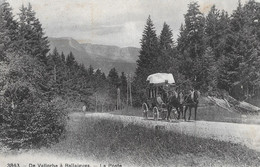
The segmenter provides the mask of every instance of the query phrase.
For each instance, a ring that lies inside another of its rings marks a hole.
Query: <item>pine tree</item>
[[[95,73],[91,75],[93,76],[88,76],[92,78],[90,82],[92,82],[93,92],[92,97],[90,97],[91,100],[90,104],[95,107],[92,108],[96,110],[97,111],[101,111],[103,112],[109,104],[111,102],[111,98],[109,97],[110,89],[112,88],[110,84],[109,86],[105,75],[100,69],[98,69],[94,72],[94,70],[92,71]],[[91,69],[93,69],[92,66]],[[88,71],[90,69],[89,67]]]
[[[202,55],[204,51],[204,46],[203,39],[205,20],[203,15],[199,10],[199,6],[196,2],[194,3],[190,3],[188,6],[188,11],[186,15],[185,13],[185,30],[187,34],[187,41],[189,57],[194,58],[202,56]]]
[[[95,84],[93,85],[99,88],[106,89],[106,77],[104,73],[101,73],[103,72],[99,69],[97,69],[94,74]]]
[[[71,67],[76,64],[75,58],[72,52],[70,52],[67,57],[66,60],[66,65],[69,67]]]
[[[94,69],[91,64],[88,69],[88,72],[89,76],[93,76],[94,74]]]
[[[185,48],[186,48],[187,38],[186,40],[187,36],[187,30],[186,32],[185,27],[182,23],[179,30],[180,32],[179,36],[178,34],[177,43],[177,49],[179,53],[183,55],[184,59],[185,58],[187,57],[185,53],[186,53]]]
[[[66,59],[64,53],[62,51],[61,56],[61,58],[64,64],[66,61]]]
[[[173,37],[172,31],[169,26],[169,25],[164,22],[162,31],[161,32],[159,39],[160,46],[160,50],[167,50],[171,49],[174,45],[172,37]]]
[[[1,11],[1,16],[0,16],[2,19],[1,23],[2,23],[1,29],[5,29],[6,33],[5,34],[5,50],[9,50],[12,51],[16,50],[18,46],[17,46],[16,42],[18,38],[18,24],[14,19],[14,17],[12,13],[12,10],[9,3],[5,1],[0,5]]]
[[[8,30],[5,27],[5,22],[3,16],[3,9],[0,5],[0,67],[1,65],[0,74],[0,94],[2,95],[5,90],[6,80],[5,76],[8,65],[7,61],[6,50],[5,44],[6,44],[8,39],[6,38],[7,34],[6,36]],[[3,102],[1,101],[0,101],[1,103]]]
[[[227,86],[223,87],[222,83],[224,83],[222,81],[226,80],[221,73],[223,74],[226,73],[225,68],[220,68],[223,66],[224,60],[226,56],[229,51],[229,47],[227,45],[227,38],[229,34],[229,18],[227,13],[223,9],[221,13],[214,5],[213,5],[206,18],[205,27],[205,47],[207,47],[206,51],[202,58],[202,63],[204,67],[206,66],[207,68],[203,70],[203,67],[201,70],[201,77],[199,77],[202,87],[205,91],[215,91],[218,87],[222,89]]]
[[[246,22],[244,15],[245,14],[240,0],[238,2],[238,6],[236,10],[232,13],[231,18],[231,31],[236,32],[240,31],[242,29]]]
[[[259,31],[260,26],[257,20],[259,20],[260,18],[260,3],[258,3],[253,0],[251,0],[243,6],[244,16],[245,23],[242,29],[239,33],[241,37],[240,39],[241,39],[239,47],[241,47],[241,51],[240,52],[242,56],[242,59],[239,64],[238,70],[239,80],[241,84],[242,84],[244,89],[243,88],[243,92],[247,98],[250,94],[254,94],[254,90],[256,86],[259,90],[259,86],[260,88],[259,82],[260,60],[259,55],[260,57],[260,42],[258,37],[257,34]],[[242,49],[247,49],[245,50],[242,53]]]
[[[5,26],[5,22],[2,16],[3,12],[1,5],[0,8],[0,62],[4,60],[5,58],[5,51],[4,53],[6,40],[5,38],[7,31],[4,27]]]
[[[227,28],[228,23],[226,21],[225,17],[225,13],[223,10],[221,14],[218,9],[216,9],[215,5],[213,5],[206,18],[205,25],[205,42],[207,46],[207,47],[211,47],[213,50],[214,55],[218,58],[223,54],[224,47],[223,43],[225,39]]]
[[[172,37],[172,31],[169,26],[165,23],[164,22],[163,28],[159,37],[159,41],[160,47],[159,45],[160,52],[158,57],[158,61],[159,67],[158,67],[161,72],[168,72],[170,67],[172,66],[175,60],[174,59],[174,55],[175,57],[173,50],[175,49],[174,47],[174,43]]]
[[[252,34],[253,32],[255,36],[256,35],[257,40],[260,40],[260,29],[259,31],[260,25],[260,21],[259,23],[260,15],[260,3],[258,2],[253,1],[255,0],[249,0],[248,3],[245,4],[243,8],[245,12],[246,19],[245,19],[247,23],[252,29]]]
[[[42,26],[39,20],[37,19],[35,19],[33,23],[34,30],[35,34],[35,41],[33,42],[37,42],[37,45],[35,45],[35,49],[33,55],[36,55],[42,62],[46,62],[46,56],[49,51],[49,43],[47,35],[46,37],[43,31]]]
[[[158,66],[159,68],[160,64],[158,64],[159,48],[158,38],[157,37],[154,25],[150,17],[150,15],[147,20],[146,25],[144,29],[141,41],[141,48],[139,58],[137,61],[137,67],[135,73],[134,84],[133,82],[134,90],[134,99],[135,99],[137,103],[136,102],[137,105],[141,103],[144,99],[143,99],[145,91],[145,85],[147,76],[151,74],[159,71]]]
[[[200,63],[199,61],[204,53],[205,44],[204,43],[204,30],[205,20],[203,15],[199,10],[199,5],[195,2],[189,4],[187,14],[185,14],[185,25],[182,25],[180,31],[180,35],[178,38],[178,44],[177,49],[181,56],[180,59],[179,71],[188,79],[193,81],[194,85],[198,88],[202,86],[197,83],[196,83],[198,76],[199,78],[200,69],[195,69],[195,66],[200,67],[195,63]]]
[[[219,72],[219,65],[215,58],[214,52],[212,48],[208,47],[203,55],[200,59],[197,59],[197,61],[199,62],[195,63],[195,70],[199,70],[197,73],[196,83],[200,85],[201,85],[201,90],[204,92],[212,91],[217,89]]]
[[[255,21],[259,15],[259,8],[256,2],[250,1],[242,7],[240,0],[238,6],[231,16],[230,29],[227,40],[228,50],[223,64],[220,81],[221,87],[227,90],[231,93],[234,86],[241,85],[242,87],[246,87],[247,90],[243,90],[240,94],[233,95],[237,97],[242,96],[245,91],[247,95],[251,88],[257,86],[252,84],[257,77],[257,73],[252,71],[259,71],[259,67],[255,64],[259,64],[259,57],[258,59],[259,51],[259,42],[257,32],[259,29],[259,24]]]
[[[92,75],[89,74],[90,67],[87,71],[88,77],[94,92],[99,92],[101,94],[102,92],[105,93],[107,89],[108,85],[106,78],[106,77],[103,72],[99,69],[97,69],[94,73],[94,69]],[[91,69],[92,71],[92,66]]]
[[[118,88],[120,84],[120,82],[117,70],[114,68],[112,68],[109,72],[107,79],[108,77],[108,81],[110,84],[111,85],[116,88]]]
[[[222,11],[220,15],[220,18],[218,22],[218,35],[220,35],[218,44],[215,46],[217,46],[214,52],[215,52],[215,56],[218,58],[222,56],[226,55],[227,51],[228,53],[230,49],[228,45],[227,44],[227,40],[229,33],[230,29],[229,24],[230,26],[230,20],[227,12],[223,10]]]
[[[155,29],[154,25],[150,17],[150,15],[147,20],[147,21],[141,42],[141,48],[139,58],[139,60],[137,60],[137,74],[138,72],[138,71],[147,70],[148,70],[148,72],[152,73],[157,70],[153,68],[156,64],[158,56],[158,47],[159,47]]]
[[[20,48],[20,52],[24,53],[25,51],[26,50],[30,48],[27,45],[27,40],[26,36],[28,32],[27,33],[27,29],[29,29],[28,25],[26,23],[26,11],[27,9],[23,4],[20,9],[19,18],[19,20],[18,25],[19,23],[18,33],[19,37],[17,43],[18,41],[18,45],[22,48]]]
[[[49,46],[47,38],[44,34],[40,21],[35,17],[35,13],[32,8],[31,4],[29,3],[28,7],[26,7],[22,6],[20,10],[19,19],[19,29],[18,27],[19,33],[19,43],[21,47],[22,45],[22,51],[30,55],[38,58],[41,62],[46,63],[46,55],[49,51],[48,45]]]
[[[62,60],[61,56],[58,52],[56,46],[53,51],[47,58],[47,68],[49,80],[49,85],[54,93],[61,95],[62,92],[63,82],[65,79],[66,75],[65,71],[66,72],[65,64]]]
[[[109,84],[109,88],[108,92],[110,93],[108,93],[111,100],[111,102],[110,103],[114,105],[116,105],[117,95],[117,89],[118,89],[120,84],[120,80],[118,74],[118,73],[115,68],[112,68],[109,72],[108,77],[107,75],[107,79]]]

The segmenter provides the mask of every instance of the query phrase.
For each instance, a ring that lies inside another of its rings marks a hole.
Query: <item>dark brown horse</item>
[[[199,97],[200,95],[199,91],[190,90],[190,93],[186,96],[185,97],[184,103],[185,107],[184,112],[184,118],[186,121],[186,112],[188,108],[189,110],[189,115],[188,120],[190,120],[191,115],[191,111],[193,107],[195,111],[195,119],[196,121],[197,110],[199,101]]]

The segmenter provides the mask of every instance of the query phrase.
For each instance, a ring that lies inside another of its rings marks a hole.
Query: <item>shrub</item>
[[[7,145],[10,149],[31,148],[38,148],[42,146],[49,146],[52,142],[57,142],[65,127],[65,113],[61,112],[61,108],[57,108],[54,103],[42,100],[34,96],[30,91],[28,87],[20,86],[7,89],[4,96],[4,100],[1,107],[0,111],[3,117],[3,123],[1,127],[0,137],[3,144]]]
[[[0,73],[3,78],[2,87],[3,96],[1,99],[0,113],[2,120],[2,125],[0,128],[0,142],[12,149],[17,149],[38,148],[42,146],[49,146],[52,142],[57,142],[65,127],[65,114],[60,106],[54,101],[52,101],[53,97],[49,95],[50,89],[44,85],[46,84],[45,76],[45,66],[36,59],[30,56],[14,54],[7,54],[8,60],[6,63],[7,67],[5,72]]]

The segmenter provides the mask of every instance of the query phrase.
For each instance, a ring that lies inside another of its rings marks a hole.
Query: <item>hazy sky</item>
[[[165,22],[170,25],[174,36],[174,41],[177,38],[180,26],[184,21],[184,15],[187,11],[187,4],[193,1],[190,0],[7,0],[11,5],[14,10],[14,14],[17,14],[22,4],[27,5],[29,1],[36,12],[36,15],[40,20],[47,35],[51,37],[71,37],[82,43],[86,42],[91,43],[123,46],[131,46],[140,47],[140,41],[148,15],[150,14],[151,18],[155,25],[157,31],[157,35],[159,35],[163,24]],[[198,0],[201,11],[206,15],[210,8],[214,3],[218,9],[223,9],[229,12],[229,15],[237,6],[238,0]],[[240,0],[244,4],[246,0]]]

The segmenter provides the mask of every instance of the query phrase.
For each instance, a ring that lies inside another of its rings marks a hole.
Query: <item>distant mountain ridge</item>
[[[72,52],[77,62],[82,63],[87,67],[91,65],[95,68],[99,68],[107,74],[111,68],[115,67],[118,72],[133,73],[135,72],[136,65],[136,61],[138,58],[140,48],[131,47],[127,47],[121,48],[117,46],[105,45],[94,44],[88,43],[78,43],[75,39],[68,37],[57,38],[49,37],[50,47],[50,53],[56,47],[59,52],[63,52],[66,55]]]

